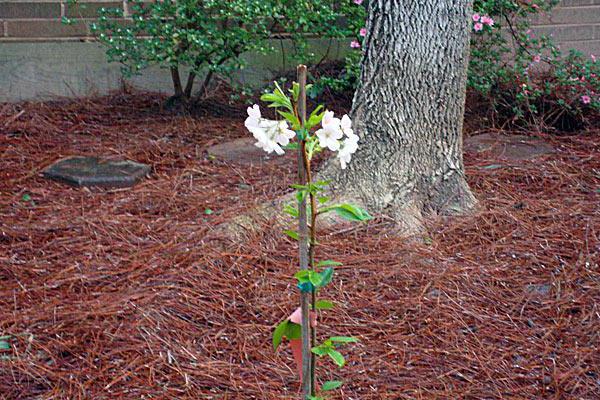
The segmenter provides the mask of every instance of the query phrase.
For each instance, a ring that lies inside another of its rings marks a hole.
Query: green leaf
[[[261,101],[266,102],[278,102],[280,101],[280,97],[273,93],[264,93],[260,98]]]
[[[328,391],[336,389],[342,386],[344,382],[340,381],[328,381],[324,383],[323,384],[321,388],[324,391]]]
[[[296,103],[299,97],[299,85],[297,82],[293,82],[292,87],[293,88],[288,90],[292,93],[293,99]]]
[[[290,143],[287,145],[283,146],[284,149],[291,150],[297,150],[299,146],[297,142],[292,142],[294,143]]]
[[[27,202],[31,201],[31,196],[28,194],[24,194],[22,197],[22,201]]]
[[[299,241],[300,240],[299,235],[296,231],[290,230],[285,230],[284,232],[287,236],[291,237],[291,238]]]
[[[321,122],[325,112],[326,111],[320,112],[323,108],[323,106],[319,105],[311,114],[306,122],[306,128],[309,129],[317,125]]]
[[[343,343],[356,343],[360,341],[358,339],[353,337],[339,336],[335,336],[328,339],[332,341],[332,342]]]
[[[310,270],[306,269],[305,269],[297,272],[294,276],[297,279],[301,281],[307,281],[308,279]]]
[[[342,205],[337,205],[332,208],[339,216],[347,220],[351,221],[362,222],[370,220],[372,217],[367,211],[359,207],[353,205],[347,204],[340,204]]]
[[[327,196],[319,196],[317,200],[318,200],[319,204],[323,204],[329,201],[329,197]]]
[[[274,350],[276,351],[279,346],[281,342],[283,337],[287,331],[288,329],[288,324],[291,322],[287,319],[283,321],[276,327],[276,328],[273,333],[272,341]]]
[[[287,327],[286,331],[284,335],[288,340],[297,339],[301,338],[301,325],[288,321]]]
[[[314,185],[318,186],[322,188],[323,188],[329,185],[330,181],[328,180],[322,180],[320,181],[314,182]]]
[[[323,260],[325,261],[321,261],[316,264],[317,267],[332,266],[339,266],[343,265],[342,263],[331,260]]]
[[[332,267],[328,267],[319,274],[321,278],[321,282],[320,285],[314,285],[317,286],[322,287],[327,285],[328,284],[332,281],[333,273],[334,271]]]
[[[315,304],[315,308],[319,310],[322,310],[333,309],[335,306],[333,302],[326,300],[318,300]]]
[[[309,400],[325,400],[325,398],[320,396],[314,396],[310,395],[306,398]]]
[[[291,184],[290,187],[299,190],[304,190],[304,191],[308,190],[309,187],[307,185],[295,184]]]
[[[5,341],[0,341],[0,350],[10,350],[11,348],[10,343],[9,343]]]
[[[310,282],[316,287],[321,287],[323,279],[322,276],[314,271],[309,271],[309,273],[308,277]]]
[[[319,356],[323,356],[328,354],[328,353],[331,349],[328,347],[320,346],[316,346],[311,349],[311,352]]]
[[[327,354],[339,367],[343,367],[345,364],[345,360],[342,354],[339,352],[335,350],[331,349],[330,348]]]
[[[297,284],[298,289],[303,293],[310,293],[314,291],[315,289],[314,285],[310,282],[309,281],[305,281]]]
[[[210,215],[213,214],[213,210],[209,209],[211,208],[207,208],[204,210],[204,214],[206,215]]]
[[[296,130],[300,128],[301,126],[300,122],[297,117],[293,114],[289,112],[286,112],[278,110],[277,112],[281,115],[292,125],[292,129]]]
[[[295,218],[297,218],[299,214],[299,212],[297,208],[293,206],[288,204],[289,205],[284,206],[284,212]]]
[[[308,191],[306,190],[300,190],[296,192],[296,198],[299,203],[301,203],[306,197],[308,193]]]

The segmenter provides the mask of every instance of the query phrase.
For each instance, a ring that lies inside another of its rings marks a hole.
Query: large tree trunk
[[[360,136],[359,149],[346,169],[342,171],[334,158],[321,169],[320,177],[331,180],[336,197],[357,201],[372,212],[389,214],[408,229],[419,228],[422,215],[432,212],[445,214],[463,212],[473,207],[475,201],[465,180],[462,153],[462,133],[470,33],[469,22],[472,0],[371,0],[362,63],[361,82],[354,98],[352,116],[355,132]]]

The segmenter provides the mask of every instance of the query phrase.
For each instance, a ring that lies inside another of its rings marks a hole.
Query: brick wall
[[[534,31],[540,34],[551,35],[556,43],[560,45],[562,50],[566,50],[571,48],[575,48],[589,54],[600,54],[600,0],[562,0],[560,6],[553,10],[550,15],[537,16],[532,22]]]
[[[0,41],[27,42],[40,41],[91,40],[87,22],[70,25],[61,24],[61,17],[75,17],[84,22],[88,21],[96,15],[99,8],[104,7],[121,7],[124,11],[124,16],[128,15],[128,0],[115,1],[99,0],[79,0],[84,6],[69,5],[66,0],[0,0]],[[587,53],[600,53],[600,0],[563,0],[561,6],[554,11],[551,16],[541,16],[534,21],[534,29],[540,33],[553,34],[556,41],[564,48],[577,48]]]
[[[89,30],[89,21],[97,15],[97,11],[102,7],[119,8],[123,9],[125,17],[127,17],[128,9],[126,0],[117,1],[79,0],[77,5],[68,4],[67,0],[0,0],[0,42],[66,41],[64,40],[79,41],[92,39]],[[62,17],[76,18],[77,22],[72,24],[62,24]]]

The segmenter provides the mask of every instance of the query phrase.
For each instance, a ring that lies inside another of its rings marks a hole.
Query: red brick
[[[4,2],[0,1],[0,19],[34,18],[60,18],[61,14],[61,5],[57,2],[50,3],[38,2],[35,3],[31,2],[20,2],[16,3],[12,2]]]
[[[67,17],[72,18],[96,18],[99,14],[99,10],[102,8],[118,8],[123,10],[123,1],[117,2],[81,3],[75,5],[67,4],[65,5],[66,11],[65,13]]]
[[[8,37],[15,38],[42,38],[65,37],[83,37],[88,36],[87,22],[83,22],[83,21],[68,25],[63,24],[60,20],[39,20],[37,21],[7,21],[7,28]]]

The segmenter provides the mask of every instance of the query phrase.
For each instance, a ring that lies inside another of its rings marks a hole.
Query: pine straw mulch
[[[288,348],[274,354],[269,340],[273,327],[295,307],[297,299],[290,276],[295,272],[295,246],[267,226],[248,242],[227,251],[206,240],[218,225],[283,192],[293,179],[292,162],[244,168],[209,159],[204,152],[209,145],[244,135],[242,108],[200,117],[173,116],[160,111],[158,96],[116,95],[92,100],[0,106],[0,336],[9,335],[10,349],[0,352],[0,397],[11,399],[277,399],[297,397],[297,384]],[[468,180],[481,203],[481,211],[469,217],[432,221],[422,243],[395,238],[385,218],[353,231],[329,231],[321,240],[319,256],[344,262],[324,296],[337,300],[338,308],[320,318],[320,332],[359,336],[361,343],[344,349],[350,363],[342,371],[323,361],[320,365],[326,376],[344,379],[342,399],[600,399],[600,192],[600,137],[598,131],[548,139],[558,151],[535,161],[500,167],[484,154],[466,154]],[[153,165],[153,176],[130,190],[75,189],[39,178],[39,170],[61,156],[94,153],[127,157]]]

